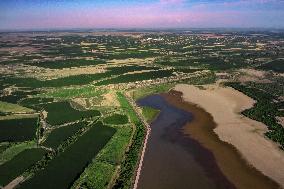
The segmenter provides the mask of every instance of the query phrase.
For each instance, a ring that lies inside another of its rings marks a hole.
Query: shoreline
[[[132,189],[137,189],[140,177],[143,164],[145,154],[149,137],[151,133],[151,128],[150,126],[144,118],[140,112],[138,107],[134,100],[130,97],[127,95],[125,95],[126,98],[129,103],[132,107],[138,117],[141,121],[145,128],[146,132],[143,142],[143,147],[142,145],[141,150],[139,156],[139,162],[137,167],[134,172],[134,181]]]
[[[229,178],[236,184],[238,179],[245,180],[241,175],[236,175],[236,171],[230,171],[229,167],[233,164],[228,164],[227,160],[232,163],[233,159],[226,159],[226,155],[230,155],[231,158],[237,156],[232,153],[238,153],[241,159],[246,160],[248,167],[254,167],[255,169],[254,174],[247,174],[248,177],[254,175],[256,180],[261,177],[257,172],[261,173],[263,177],[267,176],[275,181],[284,187],[284,154],[275,143],[265,138],[263,134],[268,128],[263,124],[250,119],[244,116],[240,115],[240,112],[253,106],[255,102],[250,98],[239,92],[231,88],[225,88],[214,85],[208,85],[203,89],[198,88],[190,85],[179,84],[173,89],[182,93],[181,97],[184,105],[189,104],[189,111],[200,114],[208,114],[202,118],[210,119],[217,124],[210,128],[193,126],[202,124],[202,119],[198,119],[197,123],[188,123],[184,128],[184,132],[197,140],[207,148],[213,152],[220,167]],[[224,154],[218,145],[217,140],[222,143],[222,149],[226,151],[230,148],[234,150],[227,154]],[[234,158],[234,162],[233,167],[241,169],[238,158]],[[211,135],[208,134],[211,129]],[[204,129],[208,132],[204,133]],[[224,147],[228,145],[232,147]]]

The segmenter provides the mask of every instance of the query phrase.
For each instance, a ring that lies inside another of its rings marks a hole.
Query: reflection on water
[[[185,136],[182,131],[183,126],[192,119],[192,114],[172,106],[160,95],[152,95],[137,101],[138,105],[143,106],[147,106],[161,110],[159,116],[152,122],[151,127],[152,129],[144,159],[143,166],[138,186],[139,189],[183,189],[183,188],[187,189],[191,188],[196,189],[226,189],[235,188],[220,171],[211,152],[204,148],[196,141],[189,136]]]

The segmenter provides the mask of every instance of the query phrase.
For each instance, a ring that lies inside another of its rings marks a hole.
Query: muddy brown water
[[[168,93],[151,95],[137,101],[138,106],[148,106],[154,108],[159,109],[160,113],[157,117],[151,124],[151,133],[145,155],[138,186],[139,189],[212,189],[231,189],[235,188],[246,189],[250,189],[254,188],[261,189],[269,189],[280,188],[276,183],[246,163],[246,162],[232,145],[221,141],[213,131],[216,126],[211,115],[204,110],[196,106],[183,101],[179,92],[172,91]]]

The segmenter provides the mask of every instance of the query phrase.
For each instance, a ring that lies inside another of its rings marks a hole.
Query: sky
[[[284,0],[187,0],[93,0],[0,0],[0,30],[19,29],[53,29],[76,28],[220,28],[284,28]]]

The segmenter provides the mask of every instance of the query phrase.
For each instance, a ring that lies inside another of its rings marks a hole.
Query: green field
[[[277,59],[279,60],[274,60],[270,62],[269,62],[257,67],[258,69],[265,70],[269,70],[280,73],[284,73],[284,59]]]
[[[93,162],[93,163],[88,166],[80,177],[75,183],[72,188],[73,189],[80,187],[85,188],[99,189],[108,187],[108,185],[112,185],[112,179],[117,175],[116,170],[122,161],[128,146],[131,140],[133,129],[132,127],[127,125],[128,126],[122,126],[116,127],[117,131],[111,139],[98,155]]]
[[[149,107],[142,107],[142,113],[145,118],[146,119],[148,123],[150,123],[158,116],[159,112],[159,110]]]
[[[121,169],[120,170],[119,175],[113,188],[129,188],[131,187],[133,183],[134,171],[139,159],[139,156],[141,148],[146,132],[144,126],[127,100],[123,94],[119,93],[117,93],[118,98],[123,109],[125,109],[132,123],[135,124],[135,131],[133,135],[133,138],[131,146],[130,146],[125,158],[121,165]]]
[[[152,71],[139,73],[133,74],[120,75],[120,76],[113,78],[100,81],[95,84],[97,86],[113,84],[126,83],[140,81],[154,79],[168,77],[173,76],[173,71],[171,70],[162,70],[158,71]]]
[[[36,117],[32,118],[12,119],[4,120],[0,120],[0,131],[1,129],[0,136],[0,140],[1,142],[5,141],[14,142],[18,142],[32,140],[35,138],[36,134],[37,124],[38,118]]]
[[[21,106],[17,104],[8,103],[6,102],[1,102],[0,100],[0,112],[7,113],[33,113],[34,111],[34,110],[27,108]]]
[[[28,149],[18,154],[11,160],[1,165],[0,166],[0,185],[4,186],[10,182],[15,178],[21,175],[24,171],[30,167],[42,158],[46,152],[44,149],[36,148],[32,148],[34,149]]]
[[[24,188],[31,189],[39,189],[37,188],[46,189],[51,189],[55,188],[60,189],[64,189],[70,187],[73,183],[84,170],[84,169],[92,160],[95,156],[105,145],[115,133],[115,129],[105,126],[100,122],[99,122],[94,125],[81,137],[73,144],[57,157],[55,159],[51,160],[47,167],[43,170],[41,170],[33,177],[22,184],[21,184],[19,188],[24,189]]]
[[[68,102],[64,101],[62,102],[57,102],[41,105],[41,106],[44,110],[48,112],[47,117],[47,122],[52,125],[57,125],[65,123],[67,123],[79,120],[86,118],[94,117],[99,116],[101,115],[99,111],[95,110],[90,110],[80,111],[73,108],[71,106]]]
[[[128,117],[126,115],[114,114],[110,116],[105,118],[103,121],[105,124],[117,125],[120,125],[128,123]]]
[[[266,124],[268,129],[264,136],[272,140],[284,150],[284,131],[283,127],[284,107],[284,79],[283,75],[284,65],[284,34],[282,30],[265,30],[181,29],[142,30],[134,29],[101,29],[97,31],[91,29],[81,30],[74,29],[66,31],[0,32],[0,188],[19,175],[24,175],[25,182],[14,187],[33,189],[46,188],[97,189],[121,188],[128,189],[133,187],[133,181],[146,131],[145,127],[129,101],[135,101],[149,95],[169,92],[178,84],[190,84],[205,90],[204,85],[212,84],[220,86],[230,86],[249,96],[257,101],[252,108],[242,112],[243,115]],[[159,110],[148,107],[140,107],[143,118],[150,124],[159,116]]]
[[[52,61],[48,61],[37,63],[30,64],[30,65],[34,65],[40,67],[54,69],[70,68],[73,67],[87,66],[91,66],[100,64],[104,64],[106,62],[102,60],[93,60],[75,59],[68,59],[70,60]]]
[[[77,131],[85,126],[85,123],[83,122],[79,122],[74,124],[62,127],[59,128],[54,130],[49,134],[47,139],[44,141],[43,145],[47,147],[55,148],[59,146],[58,145],[69,137],[73,135]]]

